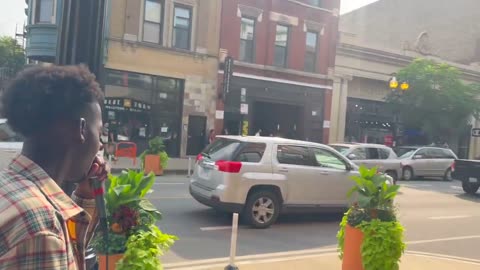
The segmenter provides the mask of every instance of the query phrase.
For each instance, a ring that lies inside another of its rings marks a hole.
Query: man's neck
[[[27,139],[24,143],[22,151],[22,154],[34,162],[38,165],[60,186],[67,181],[67,164],[65,164],[65,153],[56,147],[55,148],[55,143],[49,143],[34,141],[36,140]]]

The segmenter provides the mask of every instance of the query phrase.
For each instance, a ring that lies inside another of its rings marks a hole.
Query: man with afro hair
[[[2,112],[10,127],[25,138],[21,154],[13,160],[9,166],[0,172],[0,269],[17,269],[21,270],[38,269],[85,269],[85,248],[92,235],[96,225],[95,203],[90,181],[93,176],[105,181],[108,172],[102,159],[96,156],[101,147],[100,136],[102,129],[101,106],[103,98],[101,90],[92,73],[84,66],[51,66],[30,67],[19,74],[3,94],[2,99]],[[60,188],[71,185],[77,186],[71,197]]]

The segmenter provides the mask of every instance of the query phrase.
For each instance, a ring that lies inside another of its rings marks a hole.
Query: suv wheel
[[[408,167],[405,167],[403,170],[402,177],[404,180],[409,181],[413,180],[414,176],[414,174],[412,168]]]
[[[256,228],[267,228],[275,222],[278,217],[280,210],[280,204],[277,195],[273,192],[266,190],[260,190],[254,192],[248,197],[246,206],[243,213],[245,218],[246,222]]]
[[[398,179],[397,172],[393,171],[386,171],[385,174],[390,175],[388,176],[392,177],[393,180],[393,184],[397,185],[396,184]]]

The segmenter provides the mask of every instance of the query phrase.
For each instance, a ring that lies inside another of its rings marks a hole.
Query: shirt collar
[[[41,167],[24,155],[20,155],[14,159],[9,166],[11,170],[23,176],[27,179],[35,184],[46,197],[54,207],[63,217],[65,221],[83,212],[83,209],[78,206],[58,185]]]

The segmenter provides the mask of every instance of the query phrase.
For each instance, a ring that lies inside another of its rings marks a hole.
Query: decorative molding
[[[319,33],[319,34],[323,36],[325,31],[325,24],[312,21],[306,20],[304,22],[304,32],[306,32],[310,30],[312,30]]]
[[[258,80],[274,82],[288,84],[302,86],[314,88],[325,89],[333,90],[333,87],[329,85],[325,85],[309,83],[302,82],[283,79],[281,79],[270,77],[261,76],[242,73],[234,72],[233,75],[235,77],[251,79]],[[223,70],[219,70],[217,74],[224,74]]]
[[[292,26],[298,26],[299,22],[299,21],[298,17],[291,16],[271,11],[270,14],[270,20],[276,22]]]
[[[313,73],[290,69],[280,68],[274,66],[270,66],[254,64],[240,61],[236,60],[238,61],[235,61],[235,65],[237,66],[255,69],[257,70],[268,71],[280,72],[282,73],[300,76],[318,79],[322,79],[326,80],[329,79],[329,76],[325,74]]]
[[[258,8],[244,5],[238,4],[237,11],[237,16],[240,17],[246,16],[249,17],[256,18],[258,22],[261,22],[263,18],[263,10]]]
[[[335,10],[337,10],[337,13],[339,13],[338,9],[337,9],[331,10],[319,7],[305,3],[295,0],[286,0],[289,2],[306,7],[321,11],[327,12],[332,14],[334,15]]]

